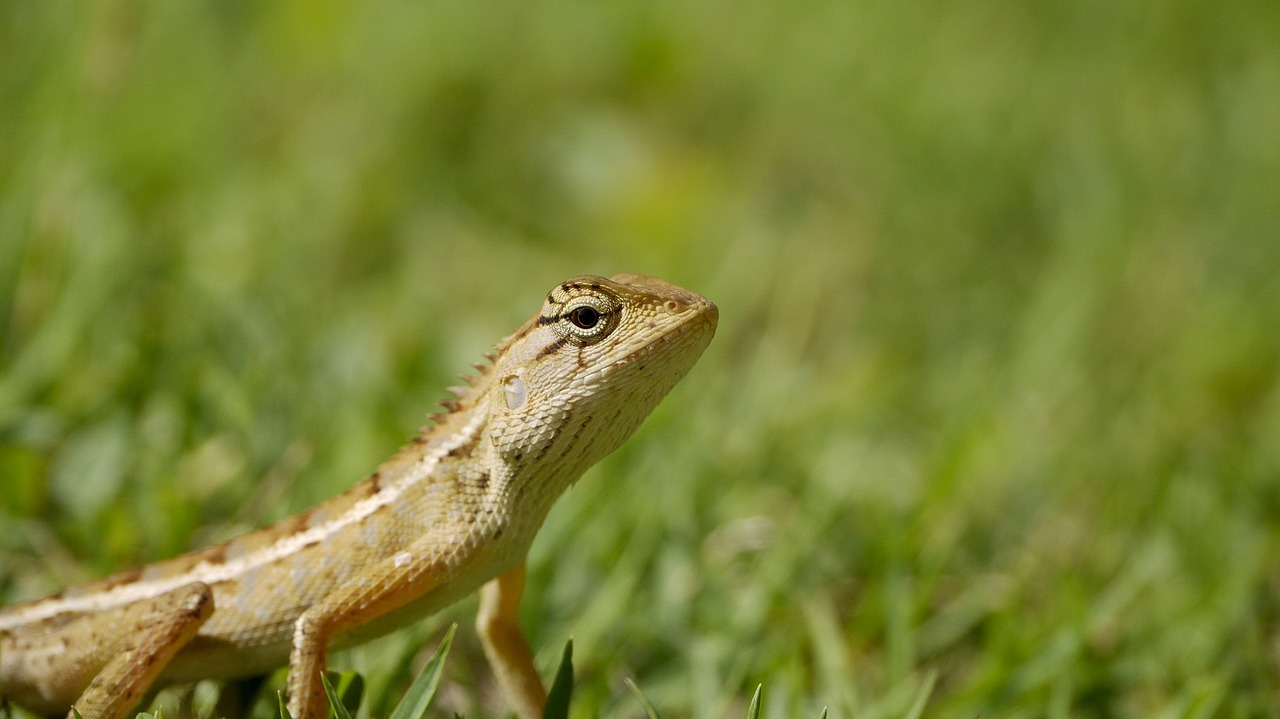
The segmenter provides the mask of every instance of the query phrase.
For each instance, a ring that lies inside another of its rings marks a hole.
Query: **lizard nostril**
[[[664,306],[667,311],[673,314],[678,314],[683,312],[687,309],[687,305],[672,299],[666,301]]]

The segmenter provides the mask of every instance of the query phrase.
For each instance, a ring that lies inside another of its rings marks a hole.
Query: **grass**
[[[1280,708],[1280,331],[1280,132],[1280,8],[1243,0],[1097,3],[638,3],[321,3],[5,4],[0,28],[0,600],[17,600],[257,527],[343,489],[408,437],[456,374],[533,311],[548,286],[578,272],[646,271],[703,292],[721,305],[721,330],[706,357],[633,439],[561,500],[533,549],[524,621],[548,678],[568,638],[575,646],[574,716],[643,716],[627,678],[666,716],[743,716],[759,683],[764,717],[875,717],[1265,717]],[[386,717],[449,622],[463,622],[436,705],[471,716],[500,715],[464,604],[419,626],[334,659],[366,675],[365,711]]]

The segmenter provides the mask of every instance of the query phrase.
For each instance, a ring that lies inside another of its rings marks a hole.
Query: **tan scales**
[[[289,665],[288,707],[295,719],[324,719],[329,711],[320,680],[329,649],[356,644],[433,613],[482,587],[477,629],[499,683],[521,719],[540,718],[546,694],[516,620],[528,548],[555,500],[593,464],[619,446],[694,364],[715,333],[717,307],[701,296],[652,277],[622,274],[611,279],[583,275],[553,287],[540,312],[494,348],[491,365],[466,381],[433,424],[348,492],[267,528],[218,545],[0,611],[0,695],[49,716],[76,707],[86,719],[121,719],[154,682],[249,676]]]

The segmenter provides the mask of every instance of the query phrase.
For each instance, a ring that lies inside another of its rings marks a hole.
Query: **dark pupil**
[[[584,306],[573,309],[568,316],[571,322],[578,327],[584,329],[590,329],[594,327],[598,324],[600,317],[599,312],[588,306]]]

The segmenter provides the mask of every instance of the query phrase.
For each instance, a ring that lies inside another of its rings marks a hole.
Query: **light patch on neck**
[[[521,376],[523,368],[503,379],[503,387],[504,395],[508,409],[513,411],[518,409],[526,403],[527,399],[527,393],[526,386]]]

